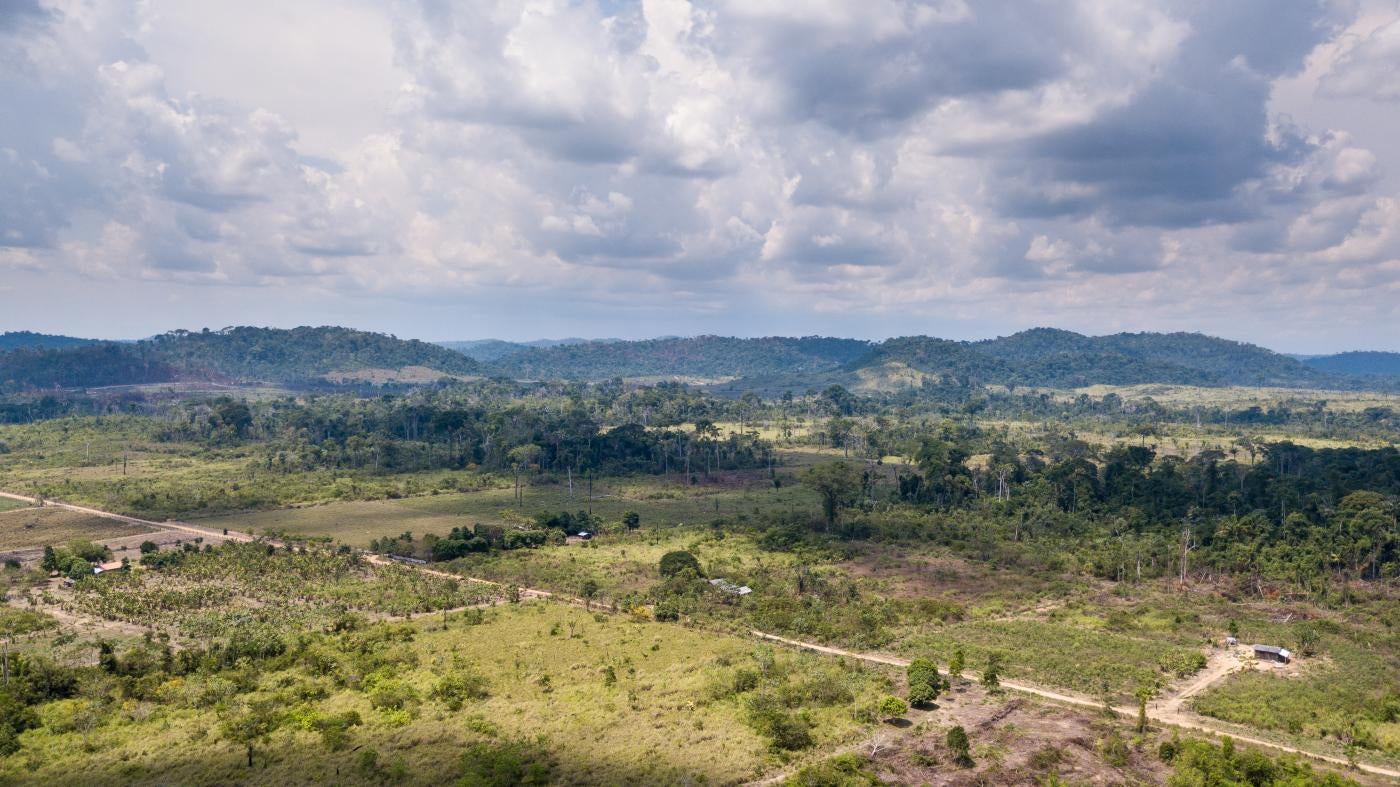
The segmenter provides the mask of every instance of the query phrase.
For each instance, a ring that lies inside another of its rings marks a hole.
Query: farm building
[[[740,586],[729,582],[723,578],[710,579],[710,584],[725,592],[740,596],[747,595],[753,592],[751,588],[747,586]]]
[[[1251,646],[1256,658],[1262,661],[1268,661],[1280,663],[1289,663],[1291,659],[1291,653],[1287,648],[1259,644],[1255,644]]]

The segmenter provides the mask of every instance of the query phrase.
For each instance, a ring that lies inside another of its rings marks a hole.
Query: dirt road
[[[1185,701],[1227,675],[1240,664],[1222,660],[1208,667],[1187,685],[1155,707],[1149,708],[1149,719],[1159,723],[1218,736],[1229,736],[1240,742],[1306,757],[1336,765],[1351,766],[1345,759],[1238,734],[1182,709]],[[256,540],[251,534],[230,530],[224,532],[209,530],[179,522],[156,522],[75,505],[46,500],[45,504],[73,511],[157,529],[181,532],[199,536],[216,536],[230,540],[248,542]],[[908,667],[908,659],[881,654],[862,653],[786,638],[752,629],[751,634],[759,639],[820,653],[898,667]],[[1053,690],[1022,682],[1002,680],[1000,685],[1008,690],[1078,707],[1103,709],[1103,702],[1087,696]],[[371,554],[366,556],[367,561],[376,565],[405,565],[432,575],[502,587],[500,583],[436,570]],[[580,606],[588,605],[583,599],[557,596],[547,591],[529,588],[519,588],[522,597],[541,599],[553,598]],[[1358,762],[1355,767],[1370,774],[1400,780],[1400,770]],[[1120,706],[1111,709],[1122,717],[1136,717],[1137,708]],[[1,497],[34,504],[35,498],[11,493],[0,492]],[[961,676],[967,680],[976,680],[978,676],[966,672]],[[267,544],[280,545],[276,539],[263,539]]]
[[[1345,767],[1353,766],[1347,759],[1239,734],[1183,709],[1185,700],[1225,677],[1242,664],[1226,659],[1221,659],[1176,693],[1166,698],[1159,707],[1148,707],[1148,718],[1157,723],[1218,736],[1228,736],[1238,742],[1297,755]],[[900,667],[908,666],[909,660],[884,654],[861,653],[782,637],[752,629],[751,634],[760,639],[823,654]],[[1047,689],[1022,682],[1001,679],[1001,688],[1069,705],[1102,710],[1105,703],[1087,696]],[[1356,769],[1373,775],[1400,780],[1400,770],[1357,761]],[[1111,709],[1120,716],[1133,719],[1139,713],[1136,707],[1116,706]],[[965,672],[962,676],[965,680],[977,680],[978,676]]]

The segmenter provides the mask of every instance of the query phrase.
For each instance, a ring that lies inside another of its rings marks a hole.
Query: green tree
[[[881,701],[878,709],[881,717],[888,719],[893,719],[901,717],[908,711],[909,707],[907,703],[899,698],[894,696],[886,696]]]
[[[628,530],[634,530],[638,528],[640,524],[640,515],[635,511],[628,510],[622,516],[622,522]]]
[[[965,667],[965,653],[960,645],[954,649],[949,665],[950,679],[960,679]]]
[[[246,747],[247,767],[253,767],[255,746],[260,743],[265,744],[270,741],[271,735],[284,723],[285,716],[272,700],[254,700],[242,704],[227,714],[222,722],[221,729],[224,738]]]
[[[924,706],[934,702],[938,695],[941,682],[936,665],[932,660],[921,657],[913,659],[907,669],[908,699],[912,706]]]
[[[838,520],[840,509],[852,505],[856,500],[863,486],[861,474],[857,468],[842,459],[817,465],[807,470],[802,477],[803,483],[813,489],[821,498],[823,512],[828,528],[834,527]]]
[[[947,732],[945,742],[955,762],[962,767],[971,767],[974,763],[970,753],[970,742],[963,726],[955,726]]]
[[[599,589],[597,582],[590,578],[585,580],[581,583],[580,590],[580,594],[585,600],[586,609],[591,609],[591,602],[597,594]]]
[[[700,564],[693,554],[687,551],[674,551],[664,554],[659,563],[659,570],[662,578],[670,578],[688,570],[692,572],[698,577],[703,577]]]
[[[998,690],[1000,686],[1000,675],[1002,667],[1003,655],[997,651],[993,651],[988,654],[987,661],[981,680],[982,685],[990,691]]]
[[[938,693],[938,689],[931,684],[924,682],[910,684],[908,692],[908,701],[911,706],[918,707],[922,707],[930,705],[937,699]]]

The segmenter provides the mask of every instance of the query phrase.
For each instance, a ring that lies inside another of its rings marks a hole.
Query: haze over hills
[[[1400,353],[1373,351],[1352,351],[1332,355],[1316,356],[1305,359],[1303,363],[1310,367],[1326,373],[1359,377],[1385,377],[1400,378]]]
[[[137,342],[108,342],[24,333],[4,334],[11,349],[0,352],[0,386],[12,391],[188,381],[301,386],[339,383],[429,383],[446,376],[480,375],[526,380],[670,379],[711,386],[724,393],[802,391],[834,384],[865,392],[905,390],[930,385],[1001,385],[1068,389],[1093,385],[1176,384],[1202,386],[1265,386],[1311,388],[1392,388],[1400,378],[1400,353],[1351,353],[1301,360],[1253,345],[1192,333],[1125,333],[1094,337],[1058,329],[1038,328],[988,340],[958,341],[925,336],[906,336],[879,342],[833,337],[672,337],[633,341],[568,339],[513,342],[494,340],[432,343],[324,325],[291,329],[236,327],[215,331],[174,331]]]
[[[440,346],[460,352],[478,361],[487,362],[495,361],[512,354],[533,348],[562,346],[589,343],[602,343],[620,341],[615,339],[588,339],[576,337],[559,339],[543,339],[520,342],[492,339],[435,342]]]

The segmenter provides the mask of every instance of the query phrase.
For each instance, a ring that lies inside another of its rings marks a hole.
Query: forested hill
[[[721,378],[773,375],[802,375],[832,370],[868,354],[872,345],[861,340],[818,337],[771,337],[748,339],[713,336],[632,341],[589,342],[582,344],[531,349],[504,357],[492,367],[498,373],[513,377],[529,379],[576,379],[599,380],[617,377],[633,378],[642,377]]]
[[[86,388],[168,382],[182,379],[181,372],[144,344],[103,343],[62,348],[36,347],[0,352],[0,393],[59,388]]]
[[[547,339],[517,342],[495,339],[486,339],[462,341],[450,341],[436,342],[441,346],[460,352],[478,361],[487,362],[497,361],[509,355],[534,348],[573,345],[589,343],[590,340],[579,338],[566,338],[564,339]],[[603,339],[591,341],[597,343],[606,343],[618,340]]]
[[[1040,328],[973,344],[974,349],[1010,364],[1016,371],[1016,381],[1022,384],[1055,387],[1077,387],[1096,384],[1170,383],[1209,386],[1232,385],[1294,387],[1320,387],[1338,381],[1292,358],[1257,346],[1193,333],[1128,333],[1091,337],[1063,330]]]
[[[1362,377],[1389,377],[1400,378],[1400,353],[1386,352],[1354,351],[1327,356],[1311,357],[1302,362],[1306,365],[1326,373]]]
[[[98,344],[101,340],[79,338],[67,336],[43,334],[27,331],[0,333],[0,352],[24,349],[64,348]]]
[[[470,374],[478,370],[477,362],[457,352],[419,340],[405,340],[389,335],[335,327],[300,327],[292,329],[235,327],[217,331],[174,331],[148,340],[158,353],[182,369],[200,369],[238,381],[293,381],[313,378],[333,372],[352,372],[370,369],[397,369],[414,366],[424,367],[448,374]]]
[[[138,384],[189,380],[291,384],[324,383],[324,375],[413,368],[428,370],[425,376],[473,374],[480,364],[457,352],[425,342],[336,327],[303,327],[287,330],[236,326],[218,331],[175,331],[135,343],[109,343],[78,347],[29,349],[0,353],[0,389],[8,391]]]
[[[1252,345],[1191,333],[1126,333],[1097,337],[1042,327],[991,340],[964,342],[921,336],[902,337],[874,343],[847,339],[807,338],[776,338],[744,339],[709,336],[686,339],[612,342],[517,350],[499,358],[490,368],[501,375],[533,379],[604,379],[612,377],[742,378],[724,390],[743,390],[746,378],[764,390],[802,389],[835,383],[860,388],[893,388],[934,383],[966,385],[991,384],[1068,388],[1100,384],[1124,385],[1154,383],[1209,386],[1356,387],[1365,383],[1303,364],[1296,359]]]

